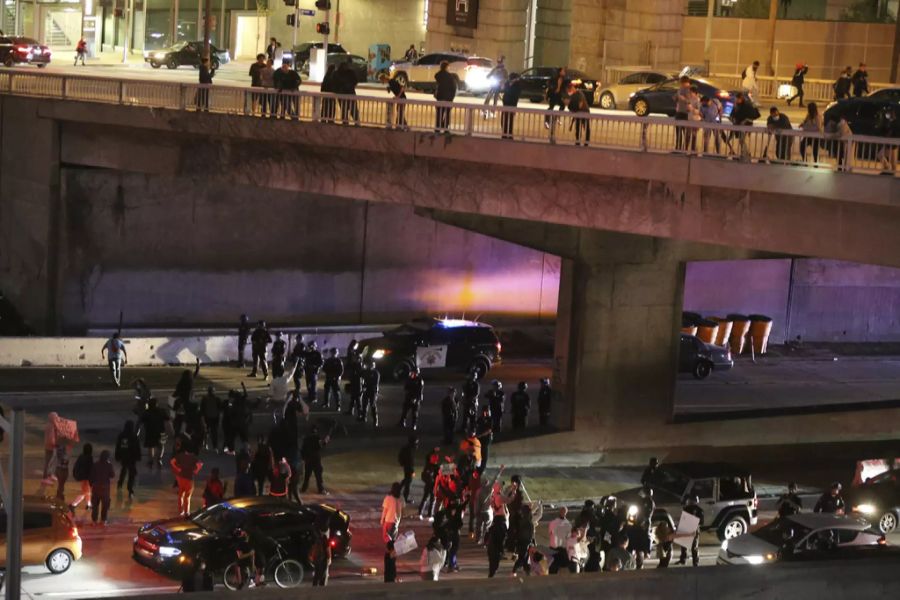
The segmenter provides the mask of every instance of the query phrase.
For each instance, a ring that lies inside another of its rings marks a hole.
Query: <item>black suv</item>
[[[145,62],[150,63],[151,67],[157,69],[164,65],[170,69],[175,69],[181,66],[186,65],[199,68],[204,44],[201,40],[196,42],[181,42],[171,47],[159,50],[145,52]],[[227,50],[221,50],[210,44],[211,68],[217,69],[223,64],[230,62],[230,56]]]
[[[383,337],[366,339],[359,343],[364,357],[372,358],[382,375],[404,380],[413,366],[418,365],[420,369],[442,369],[466,372],[473,370],[482,378],[500,361],[501,343],[491,326],[480,322],[455,319],[441,319],[426,318],[413,320],[392,330],[385,332]]]
[[[285,56],[284,60],[292,59],[294,69],[300,71],[308,73],[309,69],[309,64],[312,48],[316,48],[320,50],[323,48],[323,42],[306,42],[295,45],[292,49],[289,56]],[[328,55],[337,54],[348,54],[347,50],[339,43],[328,43]]]
[[[676,525],[681,515],[683,498],[688,495],[698,495],[700,507],[704,510],[703,530],[715,530],[720,540],[731,539],[749,532],[751,526],[756,525],[758,517],[758,501],[749,472],[741,467],[724,463],[685,462],[666,464],[659,467],[650,482],[656,507],[652,519],[654,523],[668,519]],[[630,504],[640,504],[640,488],[633,488],[616,494],[623,511],[627,511]]]

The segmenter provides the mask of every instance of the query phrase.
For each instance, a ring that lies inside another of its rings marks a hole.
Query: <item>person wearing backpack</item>
[[[117,484],[118,491],[121,491],[127,476],[127,489],[130,501],[134,496],[134,485],[136,474],[136,467],[141,458],[140,442],[135,432],[134,422],[131,420],[127,420],[124,425],[122,432],[119,434],[114,451],[114,458],[120,465],[120,473]]]
[[[87,499],[86,510],[92,509],[91,478],[91,473],[93,465],[92,445],[89,443],[85,443],[81,454],[76,461],[73,467],[72,472],[73,479],[81,485],[81,492],[69,506],[70,513],[74,516],[76,507],[83,501]]]

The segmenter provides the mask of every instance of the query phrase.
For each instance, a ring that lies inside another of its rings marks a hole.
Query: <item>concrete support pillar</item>
[[[642,427],[663,425],[671,418],[676,370],[684,275],[683,263],[671,243],[656,238],[603,234],[590,237],[591,247],[582,246],[579,258],[564,261],[561,277],[556,342],[555,387],[558,394],[554,419],[556,427],[595,432],[604,445],[627,431],[637,433]]]
[[[60,192],[59,135],[57,122],[39,116],[37,104],[26,99],[6,96],[0,100],[0,195],[3,199],[3,211],[0,218],[0,289],[18,307],[28,307],[28,315],[41,315],[28,321],[37,333],[58,334],[57,311],[59,256],[63,244],[61,226],[63,215]],[[27,139],[29,143],[24,145],[20,142]]]

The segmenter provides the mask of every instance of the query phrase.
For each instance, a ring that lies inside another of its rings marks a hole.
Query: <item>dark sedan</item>
[[[681,333],[680,341],[679,362],[679,373],[690,373],[697,379],[705,379],[714,370],[730,370],[734,364],[729,347],[705,343],[696,336]]]
[[[34,64],[40,68],[44,68],[51,60],[51,52],[49,48],[30,38],[25,37],[3,36],[0,39],[0,62],[7,67],[11,67],[17,64]]]
[[[159,68],[164,65],[170,69],[175,69],[181,66],[188,66],[199,67],[205,44],[201,41],[195,42],[181,42],[169,48],[145,52],[145,60],[154,68]],[[221,50],[210,44],[211,68],[216,69],[231,60],[227,50]]]
[[[366,59],[360,56],[344,53],[333,53],[328,55],[327,60],[327,65],[333,65],[338,69],[342,63],[349,63],[350,69],[355,73],[358,84],[368,81],[368,63]],[[302,68],[304,73],[308,74],[309,65],[308,60]]]
[[[838,122],[842,116],[846,119],[852,133],[860,135],[880,135],[878,128],[880,117],[885,107],[890,106],[900,109],[900,86],[879,90],[868,96],[841,100],[830,105],[824,113],[824,122],[827,126]]]
[[[285,56],[285,59],[290,58],[293,62],[295,69],[305,72],[308,72],[312,48],[323,49],[323,42],[318,42],[305,42],[294,46],[290,52],[290,56]],[[328,47],[329,59],[332,54],[348,54],[347,50],[339,43],[329,43]]]
[[[308,567],[308,556],[317,528],[327,522],[330,533],[330,544],[335,557],[348,556],[351,550],[350,516],[328,505],[303,505],[267,496],[234,499],[223,502],[197,512],[189,517],[181,517],[151,522],[141,527],[133,541],[133,560],[157,572],[178,579],[197,559],[202,559],[216,572],[223,570],[234,560],[235,540],[233,536],[235,529],[240,528],[259,539],[271,539],[283,548],[287,555]]]
[[[671,116],[675,116],[675,95],[680,85],[679,78],[672,78],[634,93],[629,99],[629,109],[635,112],[636,116],[647,116],[652,113],[659,113]],[[700,96],[706,96],[717,99],[722,105],[723,117],[728,117],[733,109],[737,90],[729,91],[713,81],[707,79],[691,78],[691,84],[697,86]]]
[[[524,71],[521,75],[520,79],[523,98],[527,98],[533,102],[542,102],[546,96],[546,91],[551,81],[555,79],[560,67],[536,67]],[[581,90],[584,94],[588,103],[592,105],[594,101],[594,95],[599,83],[595,78],[591,77],[580,71],[572,69],[567,69],[567,79],[575,83],[577,89]]]
[[[860,515],[873,523],[884,534],[890,533],[896,530],[900,521],[900,468],[887,471],[869,479],[860,485],[852,487],[845,495],[845,501],[853,513]]]

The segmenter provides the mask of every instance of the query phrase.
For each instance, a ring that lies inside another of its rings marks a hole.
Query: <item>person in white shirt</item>
[[[582,570],[589,556],[588,541],[585,528],[577,528],[572,530],[567,540],[566,548],[569,561],[569,568],[572,573],[580,573]]]
[[[399,526],[401,519],[404,502],[401,496],[401,486],[399,482],[392,483],[391,492],[384,497],[380,522],[382,529],[384,542],[394,541],[399,533]]]
[[[549,545],[553,554],[552,560],[549,569],[549,573],[553,574],[557,574],[560,568],[564,566],[568,562],[567,546],[567,542],[572,530],[572,524],[567,518],[567,507],[561,507],[559,513],[559,517],[551,521],[548,527],[549,539]]]
[[[757,73],[760,65],[759,61],[754,61],[750,66],[746,67],[742,73],[742,89],[746,92],[750,94],[750,99],[752,103],[756,103],[758,95],[758,86]]]

